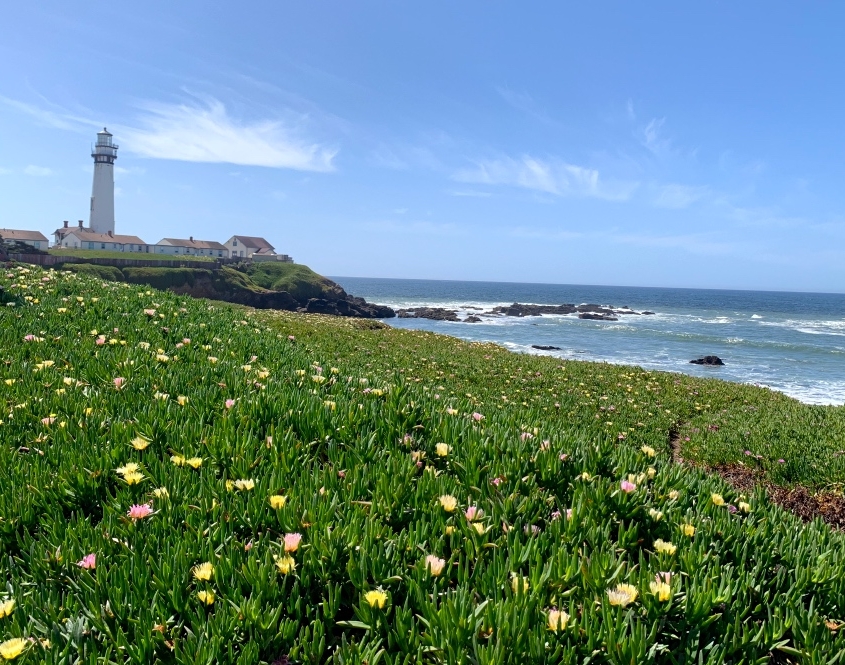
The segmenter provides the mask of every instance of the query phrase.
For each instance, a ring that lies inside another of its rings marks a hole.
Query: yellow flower
[[[451,415],[455,415],[458,413],[457,409],[451,408],[447,408],[446,411],[447,414]]]
[[[656,469],[653,467],[649,467],[647,470],[646,474],[649,479],[653,479],[655,477],[656,473]]]
[[[197,470],[202,464],[204,458],[198,457],[191,457],[193,458],[186,459],[184,463]]]
[[[568,623],[570,616],[565,611],[554,609],[548,611],[547,617],[549,630],[556,632],[559,630],[564,630]]]
[[[721,494],[713,493],[711,496],[711,502],[716,506],[725,506],[725,501]]]
[[[527,593],[530,586],[529,579],[516,573],[511,573],[511,586],[513,593],[520,593],[520,589],[522,593]]]
[[[252,370],[252,366],[248,364],[246,364],[242,366],[242,370],[246,373],[250,372]]]
[[[613,589],[608,589],[607,591],[608,599],[611,605],[625,607],[635,601],[638,596],[638,590],[632,585],[623,583],[618,585]]]
[[[691,524],[686,523],[681,525],[681,530],[682,534],[689,537],[695,536],[696,528]]]
[[[658,600],[662,602],[670,600],[672,595],[671,592],[671,588],[669,584],[663,581],[659,581],[655,580],[655,581],[650,582],[650,590],[653,595],[657,596]]]
[[[192,568],[192,573],[195,579],[203,581],[209,581],[213,575],[214,569],[212,563],[208,562],[204,562],[197,565]]]
[[[5,379],[5,381],[4,381],[7,386],[12,386],[17,381],[14,379]]]
[[[218,358],[213,356],[208,356],[208,360],[211,364],[215,364],[218,362]]]
[[[296,370],[295,374],[300,377],[301,377],[305,376],[306,372],[305,370],[299,369],[301,370]]]
[[[326,377],[322,375],[313,375],[312,377],[311,375],[311,380],[316,383],[319,384],[325,383],[326,379]]]
[[[333,401],[324,401],[324,405],[330,409],[328,410],[335,411],[336,409],[336,403]]]
[[[655,449],[651,446],[643,445],[641,448],[641,450],[646,456],[651,457],[655,457],[656,453]]]
[[[169,361],[171,359],[165,354],[161,354],[161,353],[156,355],[156,359],[158,362],[165,363]]]
[[[180,455],[173,455],[170,459],[173,464],[177,466],[183,466],[186,462],[186,460],[184,456]]]
[[[145,476],[139,472],[130,472],[123,475],[123,480],[129,485],[137,484],[144,480]]]
[[[188,397],[182,395],[178,395],[180,396],[177,396],[177,403],[181,406],[183,406],[188,403],[189,399]]]
[[[29,641],[23,638],[13,638],[0,643],[0,656],[6,660],[13,660],[22,654],[30,644]]]
[[[457,500],[454,496],[450,495],[442,495],[439,499],[441,505],[445,511],[450,513],[455,511],[457,504]]]
[[[445,531],[446,535],[450,535],[454,534],[455,530],[455,527],[451,525],[447,526],[446,525]]]
[[[649,514],[651,518],[655,521],[659,521],[663,518],[663,513],[653,508],[649,510]]]
[[[662,539],[658,539],[654,541],[654,548],[656,552],[661,553],[672,555],[676,552],[677,548],[675,545],[670,542],[663,541]]]
[[[138,436],[131,441],[131,444],[136,450],[141,451],[145,450],[150,444],[150,441],[142,437]]]
[[[14,599],[10,599],[0,604],[0,618],[4,618],[11,615],[14,609],[16,603]]]
[[[296,563],[292,556],[285,554],[284,556],[275,556],[275,564],[280,573],[286,575],[296,570]]]
[[[485,529],[484,525],[480,522],[472,522],[472,525],[475,530],[479,535],[483,535],[485,533]]]
[[[134,462],[130,462],[122,466],[115,469],[116,473],[122,476],[132,473],[137,472],[139,468],[138,464]]]
[[[435,451],[438,456],[444,457],[448,455],[450,451],[450,446],[445,443],[437,443],[435,447]]]
[[[270,374],[270,372],[266,370],[262,370],[258,372],[257,373],[257,378],[262,380],[268,378]]]
[[[679,491],[675,490],[671,490],[668,494],[668,498],[673,501],[678,499],[680,495]]]
[[[253,489],[255,485],[254,480],[250,479],[239,479],[234,482],[234,487],[240,490],[245,491],[249,491]]]
[[[153,493],[156,498],[164,499],[169,497],[169,493],[166,487],[160,487],[153,490]]]
[[[379,609],[383,608],[387,599],[387,595],[382,589],[376,589],[367,592],[364,596],[370,607],[376,607]]]
[[[749,503],[743,501],[738,503],[738,507],[740,511],[744,513],[748,513],[751,511],[751,507]]]
[[[200,601],[207,605],[212,605],[215,600],[215,594],[211,591],[201,590],[197,592],[197,596]]]
[[[287,501],[287,497],[283,495],[273,495],[269,497],[269,501],[272,508],[277,510],[284,508]]]

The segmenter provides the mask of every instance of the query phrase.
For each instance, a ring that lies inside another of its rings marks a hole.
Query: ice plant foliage
[[[845,536],[817,522],[804,523],[753,493],[741,494],[717,477],[674,463],[666,441],[692,462],[740,461],[767,481],[835,486],[845,481],[840,456],[845,411],[804,405],[767,390],[623,367],[509,353],[499,347],[337,317],[244,309],[76,273],[10,266],[0,274],[0,320],[0,468],[3,472],[0,514],[0,657],[25,662],[273,662],[310,663],[513,662],[517,663],[762,662],[780,659],[829,663],[845,650]]]

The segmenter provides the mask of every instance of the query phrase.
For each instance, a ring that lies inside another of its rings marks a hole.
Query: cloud
[[[0,175],[8,175],[12,173],[13,172],[9,169],[4,168],[0,168]]]
[[[323,172],[334,171],[333,160],[338,150],[306,140],[298,129],[288,126],[279,120],[264,120],[256,122],[243,122],[230,117],[224,105],[216,99],[210,99],[205,105],[171,104],[147,104],[138,127],[120,127],[114,132],[120,135],[122,145],[131,152],[145,157],[193,162],[222,163]]]
[[[548,115],[544,110],[539,108],[533,98],[526,92],[518,92],[506,87],[497,87],[496,91],[510,106],[546,124],[552,125],[556,124]]]
[[[488,198],[493,195],[489,192],[482,191],[476,190],[454,190],[446,192],[452,196],[461,197],[469,197]]]
[[[542,160],[526,155],[518,159],[507,157],[497,159],[477,161],[474,167],[460,170],[453,175],[453,179],[460,182],[489,185],[509,185],[560,196],[579,196],[618,200],[626,200],[637,187],[637,183],[624,182],[606,183],[601,181],[597,170],[574,165],[558,160]]]
[[[370,155],[370,161],[376,166],[386,168],[393,170],[405,170],[409,168],[408,162],[399,157],[391,148],[385,145],[380,145],[377,149],[373,150]]]
[[[704,197],[709,193],[709,188],[705,186],[690,186],[678,184],[667,184],[659,187],[653,202],[655,206],[663,208],[680,209],[685,208]]]
[[[655,155],[661,155],[671,153],[672,149],[671,141],[660,135],[665,122],[665,118],[653,118],[645,127],[640,129],[639,136],[641,144]]]
[[[0,102],[20,112],[30,116],[43,125],[59,129],[75,131],[85,131],[91,128],[100,126],[98,122],[71,114],[64,110],[58,111],[53,111],[15,100],[0,96]]]
[[[27,175],[39,177],[44,177],[52,175],[53,171],[47,167],[42,167],[33,165],[29,165],[24,169],[24,173]]]

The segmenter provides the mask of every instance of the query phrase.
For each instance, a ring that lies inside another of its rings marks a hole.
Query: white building
[[[72,228],[69,232],[64,234],[57,246],[62,248],[88,250],[147,253],[151,251],[150,246],[137,236],[125,235],[118,235],[111,232],[107,233],[99,233],[83,228]]]
[[[275,256],[274,248],[265,238],[235,235],[225,243],[225,247],[229,250],[231,257],[253,258],[254,255]]]
[[[218,258],[229,258],[229,252],[228,248],[221,243],[214,241],[195,240],[192,236],[188,239],[162,238],[154,247],[155,253],[179,255],[183,255],[206,256]]]
[[[100,234],[115,233],[114,180],[114,163],[117,157],[118,146],[112,142],[113,136],[104,128],[102,132],[98,132],[96,143],[91,154],[94,160],[94,169],[90,209],[89,226],[92,231]]]
[[[49,243],[48,239],[41,233],[37,231],[33,231],[9,229],[0,229],[0,239],[7,241],[15,241],[29,245],[40,250],[47,250]]]

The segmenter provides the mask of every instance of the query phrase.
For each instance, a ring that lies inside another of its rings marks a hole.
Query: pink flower
[[[244,550],[246,551],[250,551],[253,547],[254,545],[252,540],[251,540],[244,545]]]
[[[289,335],[288,338],[288,340],[293,341],[295,341],[295,336],[293,335]]]
[[[635,484],[626,480],[622,480],[620,484],[621,489],[626,493],[629,493],[635,491],[637,487]]]
[[[477,421],[476,422],[480,421],[485,418],[484,417],[481,413],[475,412],[472,415],[473,420]]]
[[[523,432],[520,436],[520,439],[523,440],[531,439],[535,436],[531,433],[527,432]],[[474,418],[475,414],[473,414]]]
[[[480,509],[475,506],[470,506],[465,510],[465,515],[467,520],[472,521],[482,518],[484,514],[483,510]]]
[[[182,344],[187,345],[188,345],[191,343],[191,339],[189,338],[183,338],[182,343]]]
[[[95,340],[95,344],[98,345],[104,345],[106,341],[104,337],[99,337]]]
[[[573,510],[570,508],[568,509],[566,509],[565,514],[566,512],[566,517],[567,519],[571,519]]]
[[[51,425],[56,419],[55,417],[46,417],[41,419],[42,424],[47,425]]]
[[[550,442],[549,440],[545,440],[540,444],[540,449],[541,451],[545,451],[549,450],[550,446]]]
[[[153,309],[144,309],[144,314],[150,317],[155,316],[157,310]]]
[[[180,342],[181,343],[176,343],[175,348],[177,348],[178,349],[183,347],[184,345]]]
[[[551,516],[551,520],[553,521],[557,520],[561,517],[562,513],[561,512],[556,510],[552,512]]]
[[[655,576],[655,582],[659,583],[663,583],[670,584],[672,579],[672,573],[670,572],[660,571]]]
[[[562,461],[566,461],[569,457],[569,455],[564,453],[560,455],[560,460]]]
[[[496,487],[497,487],[502,483],[502,479],[499,477],[497,477],[493,479],[492,478],[491,483]]]
[[[231,409],[234,405],[236,400],[232,399],[227,399],[225,402],[225,408],[227,409]]]
[[[284,548],[285,552],[295,552],[299,547],[300,542],[302,538],[302,535],[298,533],[287,533],[284,537]]]
[[[258,356],[254,355],[252,355],[250,359],[250,363],[251,363],[255,362],[258,358]]]
[[[339,470],[337,473],[338,477],[342,479],[346,477],[346,472],[343,470]]]
[[[116,388],[119,389],[122,387],[126,380],[124,377],[117,377],[113,379],[113,382]]]
[[[134,520],[146,518],[154,512],[150,504],[133,504],[127,513],[130,518]]]
[[[22,339],[26,342],[36,341],[36,336],[32,334],[28,334]]]
[[[77,563],[78,566],[82,568],[91,570],[96,568],[96,553],[90,553]]]

